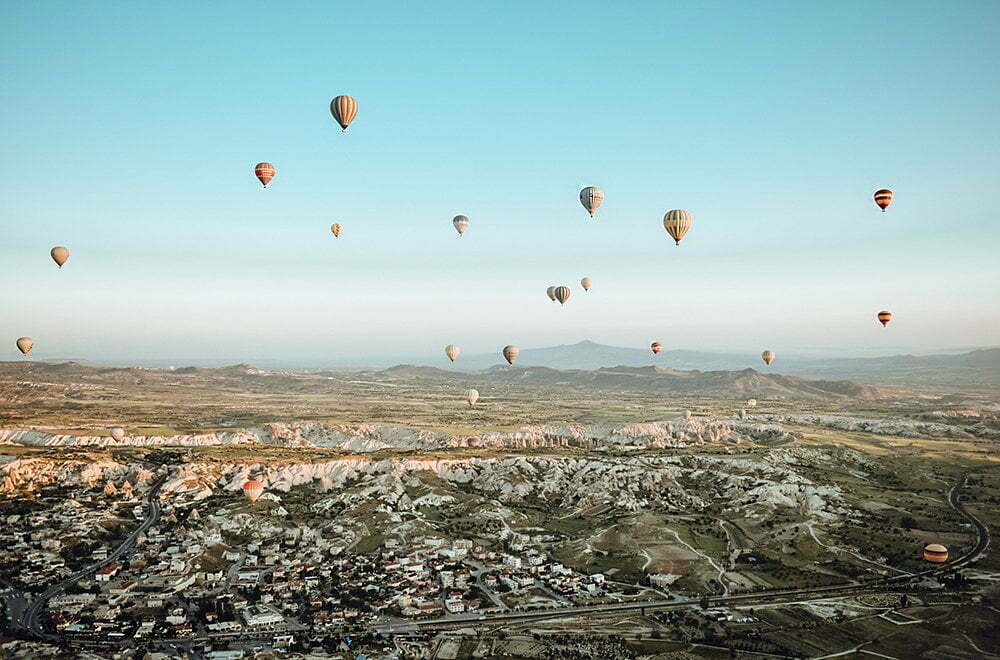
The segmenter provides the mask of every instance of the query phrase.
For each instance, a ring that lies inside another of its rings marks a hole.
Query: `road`
[[[25,630],[37,637],[49,641],[57,641],[61,636],[44,631],[39,615],[50,599],[63,592],[72,584],[83,578],[91,576],[100,569],[122,558],[134,549],[136,538],[156,523],[162,513],[158,497],[159,492],[168,477],[164,473],[153,482],[145,500],[148,506],[146,518],[109,554],[108,559],[92,564],[52,586],[30,603],[21,614],[20,619],[14,622],[15,627]]]

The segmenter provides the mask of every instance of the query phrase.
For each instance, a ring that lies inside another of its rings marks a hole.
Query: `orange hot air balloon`
[[[243,491],[245,495],[251,502],[255,502],[260,497],[263,492],[264,487],[262,482],[255,480],[249,480],[243,484]]]
[[[893,316],[892,312],[883,310],[877,314],[877,318],[880,323],[885,327],[891,320]]]
[[[21,337],[16,340],[16,345],[18,349],[25,355],[29,353],[33,346],[33,340],[29,337]]]
[[[924,549],[923,556],[926,561],[933,564],[940,565],[946,563],[948,558],[948,549],[943,545],[935,543],[927,545]]]
[[[893,197],[892,191],[888,189],[880,189],[874,193],[874,202],[881,208],[882,212],[885,212],[886,208],[891,204]]]
[[[273,179],[276,173],[275,167],[270,162],[260,162],[255,166],[254,170],[256,177],[260,180],[264,187]]]
[[[662,349],[662,345],[659,341],[655,341],[651,343],[650,348],[654,355],[658,355]]]
[[[335,237],[339,237],[342,231],[342,225],[338,223],[334,223],[331,227],[332,232]]]

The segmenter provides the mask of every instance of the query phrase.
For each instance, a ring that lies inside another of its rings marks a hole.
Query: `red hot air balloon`
[[[251,502],[255,502],[260,497],[263,492],[264,487],[262,482],[255,480],[249,480],[243,484],[243,491],[245,495]]]
[[[891,320],[893,316],[892,312],[883,310],[877,314],[877,318],[880,323],[885,327]]]
[[[260,162],[255,166],[254,170],[256,177],[260,180],[264,187],[273,179],[276,173],[275,167],[270,162]]]
[[[650,348],[654,355],[658,355],[662,349],[662,345],[659,341],[655,341],[651,343]]]
[[[888,189],[880,189],[874,193],[874,201],[881,209],[884,213],[886,209],[892,201],[893,197],[892,191]]]

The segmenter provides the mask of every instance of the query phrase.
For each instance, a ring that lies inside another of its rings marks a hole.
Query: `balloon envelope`
[[[519,348],[513,345],[508,345],[503,348],[502,352],[503,356],[509,364],[513,364],[513,363],[517,358],[519,354]]]
[[[125,430],[121,427],[115,427],[111,429],[110,434],[115,441],[120,442],[125,438]]]
[[[466,398],[470,406],[474,406],[477,401],[479,397],[478,391],[474,389],[469,389],[466,393]]]
[[[245,495],[251,502],[255,502],[263,492],[263,483],[256,480],[249,480],[243,484],[243,491]]]
[[[884,212],[891,203],[893,198],[893,194],[891,190],[887,189],[880,189],[874,193],[874,201],[881,209]]]
[[[335,237],[339,237],[341,233],[342,229],[342,225],[338,223],[334,223],[336,224],[331,225],[331,231]]]
[[[658,355],[662,349],[662,345],[659,341],[655,341],[651,343],[650,348],[654,355]]]
[[[676,209],[668,211],[664,216],[663,225],[666,230],[675,241],[675,245],[679,245],[681,240],[691,227],[692,223],[692,217],[689,211]]]
[[[592,285],[592,281],[590,277],[585,277],[581,279],[581,285],[585,291],[589,291]]]
[[[556,301],[555,292],[556,286],[549,286],[546,291],[547,295],[552,302]]]
[[[589,186],[582,189],[580,193],[580,202],[592,218],[596,211],[603,201],[604,197],[603,191],[599,188],[595,186]]]
[[[891,320],[893,316],[892,312],[885,310],[881,310],[877,315],[877,320],[885,327]]]
[[[948,556],[948,549],[943,545],[935,543],[927,545],[924,549],[924,559],[929,562],[935,564],[943,564],[947,562]]]
[[[275,167],[270,162],[261,162],[255,166],[254,171],[256,176],[265,187],[274,177],[276,173]]]
[[[333,98],[330,104],[330,110],[332,115],[345,132],[358,113],[358,105],[356,101],[353,97],[346,95],[341,95]]]
[[[762,359],[766,365],[770,365],[775,358],[775,353],[771,350],[764,350],[761,355]]]
[[[470,222],[468,217],[464,215],[458,215],[453,218],[453,224],[456,230],[460,236],[464,234],[468,227]]]
[[[563,286],[559,286],[555,288],[554,293],[555,298],[559,301],[561,305],[565,303],[569,298],[571,292],[569,287]]]
[[[29,353],[33,346],[33,340],[29,337],[21,337],[16,340],[16,345],[19,350],[25,355]]]
[[[60,268],[63,266],[68,259],[70,253],[66,247],[60,246],[56,246],[51,249],[50,253],[51,257]]]
[[[445,353],[448,358],[453,362],[460,352],[460,348],[458,346],[449,344],[445,348]]]

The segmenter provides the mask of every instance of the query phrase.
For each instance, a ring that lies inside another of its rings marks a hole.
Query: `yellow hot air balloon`
[[[604,194],[602,190],[595,186],[589,186],[582,189],[580,193],[580,202],[592,218],[604,199]]]
[[[342,231],[342,225],[338,223],[331,224],[331,231],[335,237],[339,237]]]
[[[60,268],[65,264],[68,259],[70,252],[66,247],[60,246],[56,246],[51,249],[50,253],[51,257]]]
[[[762,359],[766,365],[770,365],[775,358],[775,353],[771,350],[764,350],[761,355]]]
[[[457,345],[450,344],[445,347],[445,352],[446,356],[450,359],[453,363],[460,352],[460,349]]]
[[[125,430],[121,427],[115,427],[111,429],[110,434],[115,441],[120,442],[125,438]]]
[[[346,95],[342,95],[334,97],[330,104],[330,110],[332,115],[345,132],[358,113],[358,105],[356,101],[353,97]]]
[[[555,292],[556,286],[549,286],[546,291],[547,295],[550,300],[554,302],[556,301]]]
[[[21,337],[16,340],[16,345],[19,350],[25,355],[29,353],[33,346],[33,340],[29,337]]]
[[[663,222],[664,228],[675,241],[678,246],[681,240],[689,230],[692,224],[692,216],[688,211],[682,210],[670,210],[664,215]]]
[[[554,291],[554,296],[562,306],[569,298],[571,292],[569,287],[563,286],[557,286]]]
[[[470,406],[470,407],[475,405],[479,397],[478,391],[474,389],[469,389],[466,393],[466,398]]]
[[[464,215],[456,215],[453,219],[453,225],[460,236],[464,234],[468,227],[470,223],[470,221],[468,217]]]
[[[513,345],[508,345],[503,348],[502,352],[503,356],[509,364],[513,364],[517,358],[519,354],[519,348]]]
[[[592,285],[592,281],[590,277],[585,277],[581,279],[581,285],[585,291],[589,291]]]

